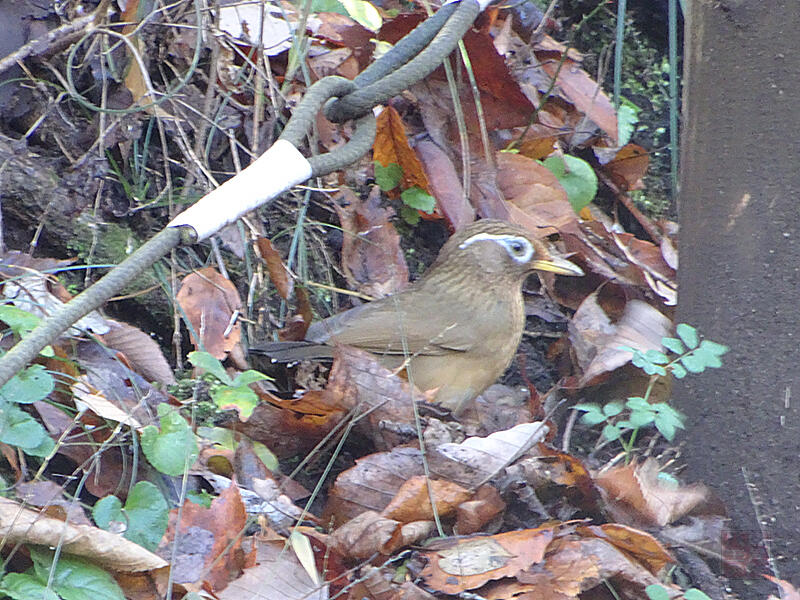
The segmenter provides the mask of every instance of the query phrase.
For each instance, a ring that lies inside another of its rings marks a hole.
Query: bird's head
[[[583,271],[577,266],[564,258],[552,254],[543,242],[535,238],[524,228],[504,221],[485,219],[474,223],[453,235],[443,247],[431,270],[447,269],[473,273],[490,277],[499,277],[520,281],[534,270],[546,271],[558,274],[576,276],[583,275]]]

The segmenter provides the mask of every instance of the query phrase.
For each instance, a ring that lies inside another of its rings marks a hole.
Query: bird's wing
[[[313,342],[334,344],[338,343],[355,346],[377,354],[405,354],[438,355],[456,351],[468,351],[475,344],[465,334],[465,328],[456,321],[450,322],[441,316],[432,320],[430,315],[416,314],[410,304],[408,295],[402,292],[395,295],[380,299],[333,316],[314,324],[309,328],[306,339]],[[434,305],[438,303],[420,303],[418,293],[413,305]],[[436,325],[432,327],[430,321],[436,321]]]

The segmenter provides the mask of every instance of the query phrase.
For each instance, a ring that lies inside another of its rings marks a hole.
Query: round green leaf
[[[124,537],[151,551],[156,550],[168,526],[169,507],[163,495],[155,485],[146,481],[141,481],[134,486],[127,499],[124,511],[128,518],[128,528],[125,533]]]
[[[152,425],[145,427],[141,435],[141,445],[144,453],[149,462],[159,471],[168,475],[177,476],[182,474],[184,470],[193,464],[198,455],[198,448],[194,434],[189,426],[177,410],[165,403],[158,405],[158,414],[160,418],[160,430]]]
[[[680,379],[684,378],[687,374],[686,370],[681,364],[677,363],[673,363],[670,367],[672,373],[675,378]]]
[[[591,202],[597,193],[598,185],[598,179],[592,167],[585,161],[577,157],[569,155],[551,156],[543,161],[544,166],[555,175],[566,192],[573,210],[577,213]]]
[[[608,403],[603,406],[603,414],[607,417],[612,417],[617,415],[621,413],[624,407],[622,403],[618,401],[613,401]]]
[[[701,373],[705,370],[706,366],[704,361],[701,356],[700,358],[694,353],[681,357],[680,361],[689,373]]]
[[[122,511],[122,503],[119,498],[113,495],[109,495],[98,500],[92,509],[92,516],[97,526],[102,529],[108,530],[113,527],[114,531],[118,533],[127,529],[127,520]],[[123,528],[115,525],[120,523],[123,524]]]

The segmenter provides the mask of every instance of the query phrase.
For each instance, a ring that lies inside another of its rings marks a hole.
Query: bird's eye
[[[512,241],[509,246],[512,252],[516,255],[521,255],[524,253],[525,249],[524,245],[518,241]]]

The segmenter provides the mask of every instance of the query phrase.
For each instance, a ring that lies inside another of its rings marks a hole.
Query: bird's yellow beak
[[[563,258],[552,256],[546,259],[539,259],[532,261],[532,267],[537,270],[552,272],[560,275],[575,276],[584,276],[583,270],[573,263]]]

